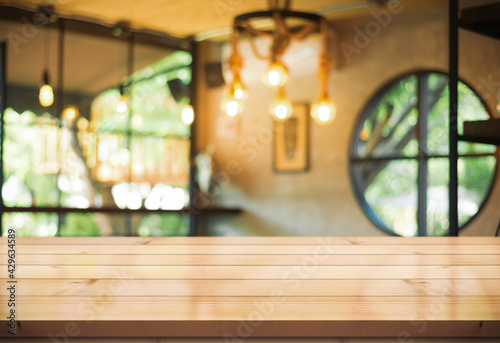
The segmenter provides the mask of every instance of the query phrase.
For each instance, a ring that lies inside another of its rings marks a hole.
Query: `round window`
[[[448,75],[440,72],[418,72],[398,78],[382,88],[369,102],[364,109],[356,126],[351,145],[350,156],[351,178],[356,195],[367,215],[382,229],[392,234],[404,236],[442,236],[448,234],[449,224],[448,184],[449,180],[449,107]],[[495,146],[464,142],[459,142],[458,148],[459,156],[458,166],[459,182],[458,196],[459,226],[464,227],[478,212],[490,193],[495,176],[497,160]],[[458,83],[459,100],[458,133],[462,133],[464,120],[487,120],[490,116],[479,95],[463,82]]]

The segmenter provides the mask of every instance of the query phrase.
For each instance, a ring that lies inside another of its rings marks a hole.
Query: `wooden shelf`
[[[459,136],[459,140],[469,142],[475,143],[488,144],[493,145],[500,146],[500,139],[483,138],[479,137],[462,135],[463,136]]]
[[[2,211],[7,213],[8,212],[47,213],[58,213],[62,214],[75,213],[98,213],[121,214],[150,214],[154,213],[161,214],[175,213],[180,214],[205,215],[220,214],[238,214],[242,212],[242,210],[238,208],[215,207],[213,206],[204,208],[186,207],[179,210],[164,210],[160,209],[156,210],[150,210],[145,208],[141,208],[136,210],[122,209],[115,207],[102,207],[98,208],[94,207],[84,208],[50,207],[3,207]]]
[[[225,207],[211,206],[212,207],[200,208],[191,208],[190,210],[192,214],[199,215],[223,215],[228,214],[226,215],[235,214],[239,214],[243,211],[242,210],[241,208],[229,208]]]
[[[459,27],[500,40],[500,2],[463,9],[461,15],[461,19],[459,22]]]
[[[500,119],[489,119],[491,120],[479,121],[470,121],[464,122],[464,135],[458,137],[460,140],[465,141],[478,143],[489,144],[500,146]]]

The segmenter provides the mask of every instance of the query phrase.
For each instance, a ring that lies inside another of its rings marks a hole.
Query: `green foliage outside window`
[[[427,219],[425,224],[428,235],[435,236],[447,235],[449,226],[448,184],[449,180],[449,96],[447,75],[440,73],[431,73],[423,72],[403,77],[390,83],[371,100],[362,114],[354,136],[351,151],[351,167],[354,186],[359,199],[368,215],[378,226],[387,231],[402,236],[418,236],[417,212],[418,208],[418,195],[425,191],[427,203],[425,211]],[[459,224],[462,228],[475,216],[488,196],[494,179],[497,161],[496,146],[459,142],[458,176],[459,180]],[[490,117],[487,110],[478,96],[467,84],[460,82],[458,88],[459,98],[458,133],[463,133],[463,122],[467,120],[485,120]],[[427,173],[427,178],[420,181],[419,188],[419,173]]]
[[[4,162],[4,186],[2,194],[5,205],[11,207],[87,207],[114,206],[109,189],[112,185],[99,182],[92,173],[84,156],[81,141],[77,138],[78,131],[52,113],[18,112],[9,107],[4,113],[5,133],[3,158]],[[186,52],[178,51],[124,79],[130,101],[130,116],[117,114],[115,110],[117,100],[120,95],[118,89],[106,90],[95,97],[92,113],[80,113],[81,117],[90,119],[96,115],[98,119],[94,123],[94,132],[136,134],[140,137],[170,137],[188,140],[190,136],[190,127],[181,121],[181,110],[189,101],[188,85],[191,81],[191,55]],[[181,214],[135,214],[131,211],[134,226],[125,231],[128,214],[110,216],[99,213],[71,213],[58,215],[53,213],[40,213],[20,212],[4,213],[2,219],[4,228],[15,228],[19,236],[78,236],[127,235],[139,234],[143,236],[187,235],[187,222]],[[187,190],[188,183],[176,186]]]

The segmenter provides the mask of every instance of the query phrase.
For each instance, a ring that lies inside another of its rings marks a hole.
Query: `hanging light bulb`
[[[337,112],[336,106],[331,99],[325,95],[322,96],[312,104],[311,111],[311,115],[315,121],[319,124],[324,125],[331,123],[334,119],[336,115],[336,110]]]
[[[77,122],[77,126],[78,130],[83,131],[87,130],[88,126],[89,128],[89,123],[87,119],[83,117],[81,117]]]
[[[285,85],[289,78],[287,69],[282,63],[276,62],[271,62],[264,72],[263,77],[263,82],[269,87],[273,88],[277,88],[281,87]]]
[[[143,123],[143,120],[142,115],[138,114],[134,114],[131,119],[131,125],[136,128],[140,127]]]
[[[49,83],[48,71],[46,70],[45,69],[43,76],[43,81],[42,79],[43,84],[40,89],[39,94],[39,100],[41,105],[45,107],[51,106],[53,104],[54,100],[54,95],[53,90]]]
[[[122,85],[119,86],[120,94],[120,98],[117,104],[116,105],[116,111],[120,114],[128,114],[129,110],[129,107],[128,100],[124,95],[124,86]]]
[[[248,91],[242,83],[240,75],[237,71],[234,74],[233,80],[227,87],[224,93],[224,96],[221,105],[221,110],[226,114],[231,117],[235,117],[237,115],[242,113],[244,109],[244,104],[248,96]]]
[[[500,88],[497,94],[497,111],[500,115]]]
[[[311,115],[317,124],[326,125],[330,123],[334,120],[337,111],[336,106],[332,100],[327,96],[327,89],[329,77],[329,72],[330,60],[328,56],[328,23],[325,19],[321,21],[322,45],[322,54],[320,57],[318,72],[317,76],[318,78],[320,89],[318,99],[312,104],[311,111]]]
[[[128,101],[125,96],[121,96],[119,101],[116,106],[116,111],[120,114],[127,114],[128,112]]]
[[[67,121],[70,122],[74,122],[79,115],[79,112],[77,108],[74,106],[67,106],[69,107],[65,108],[62,114],[62,118]]]
[[[191,105],[187,105],[182,111],[181,116],[182,120],[186,125],[190,125],[193,123],[194,119],[194,110],[192,106]]]
[[[235,73],[233,79],[233,81],[230,86],[230,90],[229,90],[232,96],[239,101],[245,101],[248,97],[248,91],[241,81],[241,78],[239,73]]]
[[[231,117],[234,117],[243,112],[243,104],[239,101],[233,98],[228,98],[230,99],[225,99],[223,100],[221,105],[222,111]]]
[[[269,109],[270,113],[273,117],[275,119],[283,121],[287,119],[292,115],[293,111],[293,106],[291,102],[287,99],[285,95],[284,89],[285,88],[281,87],[278,92],[277,96],[272,102]]]

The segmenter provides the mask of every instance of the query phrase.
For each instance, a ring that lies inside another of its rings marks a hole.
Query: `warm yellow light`
[[[194,119],[194,110],[192,106],[190,105],[188,105],[183,109],[181,114],[182,120],[186,125],[190,125],[193,123]]]
[[[53,104],[54,100],[54,95],[52,87],[48,84],[44,84],[40,89],[39,96],[39,100],[41,105],[45,107],[51,106]]]
[[[134,114],[131,119],[131,123],[133,127],[140,127],[142,125],[143,121],[142,116],[138,114]]]
[[[104,182],[109,181],[113,178],[112,177],[113,171],[111,167],[107,164],[101,164],[98,169],[97,174],[98,181],[99,180]]]
[[[229,87],[229,92],[232,96],[238,100],[242,100],[243,101],[247,99],[248,97],[248,91],[244,85],[242,84],[241,79],[239,74],[235,74],[232,84]]]
[[[127,98],[124,96],[120,96],[120,100],[118,102],[116,106],[116,111],[120,114],[128,114],[129,109],[128,102]]]
[[[235,89],[234,94],[235,98],[238,99],[242,99],[243,97],[243,90],[241,89]]]
[[[497,111],[500,115],[500,88],[497,94]]]
[[[234,117],[243,112],[245,102],[248,97],[248,91],[241,81],[239,73],[235,73],[233,77],[233,81],[227,85],[224,94],[223,99],[221,103],[221,111],[230,117]]]
[[[77,122],[77,126],[78,130],[83,131],[87,130],[89,123],[87,119],[83,117],[81,117]]]
[[[223,110],[228,116],[233,117],[234,117],[242,112],[242,106],[237,100],[233,99],[229,99],[228,101],[223,102]]]
[[[90,123],[90,130],[93,131],[97,131],[99,128],[99,122],[96,120],[91,120]]]
[[[71,122],[75,121],[78,116],[79,116],[79,112],[77,108],[74,106],[67,106],[69,107],[65,108],[62,114],[62,118],[67,121]]]
[[[138,177],[141,177],[144,173],[145,170],[144,165],[142,161],[135,161],[137,162],[133,162],[131,167],[132,171],[132,174]]]
[[[365,141],[367,141],[369,139],[370,135],[370,133],[368,129],[364,128],[362,128],[362,129],[359,136],[360,140]]]
[[[273,101],[270,106],[269,110],[274,119],[280,120],[282,121],[288,119],[292,115],[293,111],[293,106],[291,102],[287,99],[282,88],[278,94],[278,95]]]
[[[272,88],[277,88],[281,87],[285,85],[289,78],[287,68],[282,64],[277,62],[273,62],[264,70],[263,80],[266,85]]]
[[[332,100],[325,96],[313,103],[311,110],[311,115],[315,121],[319,124],[324,125],[331,123],[334,119],[336,115],[336,107]]]

